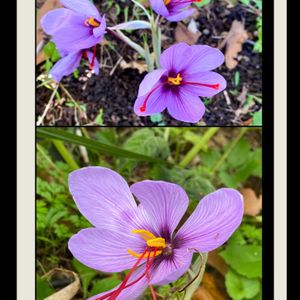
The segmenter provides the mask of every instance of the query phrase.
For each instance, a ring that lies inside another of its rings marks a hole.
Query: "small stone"
[[[210,33],[209,29],[204,29],[203,32],[204,35],[209,35]]]

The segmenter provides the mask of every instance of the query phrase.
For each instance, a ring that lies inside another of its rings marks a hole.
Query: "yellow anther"
[[[147,258],[149,254],[150,259],[151,257],[160,255],[162,253],[162,249],[166,248],[166,244],[165,239],[161,237],[157,237],[149,231],[141,229],[137,229],[139,230],[132,230],[132,233],[137,234],[146,241],[148,247],[153,248],[155,248],[156,252],[155,250],[154,252],[152,248],[151,251],[147,252],[147,255],[144,257]],[[131,249],[127,249],[128,253],[135,257],[139,258],[144,254],[134,252]]]
[[[92,17],[91,17],[87,19],[86,19],[84,23],[86,26],[99,27],[100,25],[101,24]]]
[[[166,243],[164,238],[159,237],[159,238],[152,239],[147,241],[147,245],[150,247],[159,248],[166,248]]]
[[[176,85],[180,85],[182,80],[182,78],[180,74],[176,74],[178,75],[174,78],[172,77],[168,77],[168,83],[171,84]]]
[[[164,4],[167,5],[172,1],[170,0],[164,0]]]
[[[132,230],[132,233],[137,234],[138,234],[147,242],[149,240],[156,239],[156,236],[150,232],[146,230],[140,229],[138,230]]]
[[[148,258],[148,254],[150,259],[151,258],[154,257],[154,253],[155,255],[155,257],[159,255],[162,253],[162,250],[158,250],[157,249],[156,254],[155,251],[147,252],[147,256],[146,254],[144,258],[146,259]],[[127,249],[128,253],[133,256],[137,258],[139,258],[144,254],[140,253],[137,253],[131,250],[132,249]]]

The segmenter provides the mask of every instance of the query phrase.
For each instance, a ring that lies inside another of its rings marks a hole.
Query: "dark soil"
[[[114,126],[157,126],[157,123],[153,123],[149,117],[138,117],[133,111],[133,106],[137,93],[139,85],[146,73],[141,74],[135,69],[122,69],[118,66],[111,76],[110,72],[121,56],[128,62],[137,59],[136,55],[132,49],[108,34],[106,38],[114,47],[118,51],[104,51],[103,58],[109,67],[101,68],[99,76],[92,75],[90,79],[86,79],[87,67],[79,67],[80,76],[77,80],[71,75],[62,80],[63,84],[77,102],[85,106],[88,120],[76,116],[80,125],[95,125],[94,121],[100,109],[103,109],[103,125]],[[251,42],[245,42],[239,57],[239,64],[234,70],[230,70],[224,65],[216,70],[227,79],[227,100],[223,92],[205,101],[206,112],[200,125],[216,126],[243,125],[248,123],[252,113],[260,109],[262,105],[258,103],[245,113],[236,113],[243,105],[237,98],[241,93],[244,86],[250,94],[261,95],[262,85],[261,54],[253,52]],[[250,41],[255,42],[256,20],[256,15],[248,10],[245,6],[239,4],[230,8],[226,2],[218,0],[200,10],[195,20],[202,34],[198,40],[198,44],[206,44],[217,48],[222,41],[223,34],[229,31],[233,21],[238,20],[243,22],[248,33]],[[48,113],[44,121],[44,125],[75,126],[74,108],[57,102]],[[42,114],[49,100],[51,93],[48,89],[42,87],[37,89],[37,102],[36,113],[37,117]],[[166,37],[162,42],[163,49],[167,48],[175,42],[174,35],[176,23],[163,22],[162,32]],[[107,22],[109,25],[123,22],[123,12],[116,18],[114,7],[106,11],[104,5],[98,4],[99,10],[106,13]],[[180,126],[195,125],[176,121],[165,112],[163,112],[163,125]],[[131,39],[141,42],[141,31],[136,31],[130,34]],[[240,75],[239,85],[235,86],[234,80],[237,70]],[[120,4],[121,8],[133,5],[129,2]],[[41,66],[37,66],[37,74],[41,74]],[[98,49],[98,57],[100,57],[100,50]],[[101,1],[93,1],[97,4]]]

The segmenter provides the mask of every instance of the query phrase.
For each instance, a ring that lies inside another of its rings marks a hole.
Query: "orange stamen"
[[[98,22],[95,18],[91,17],[90,17],[84,21],[84,24],[87,26],[91,26],[95,28],[95,27],[99,27],[100,26],[100,22]]]

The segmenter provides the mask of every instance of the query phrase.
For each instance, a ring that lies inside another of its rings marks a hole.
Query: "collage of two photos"
[[[36,228],[35,236],[36,300],[61,300],[263,300],[263,213],[262,209],[263,187],[262,72],[262,0],[36,0],[36,195],[35,206]]]

